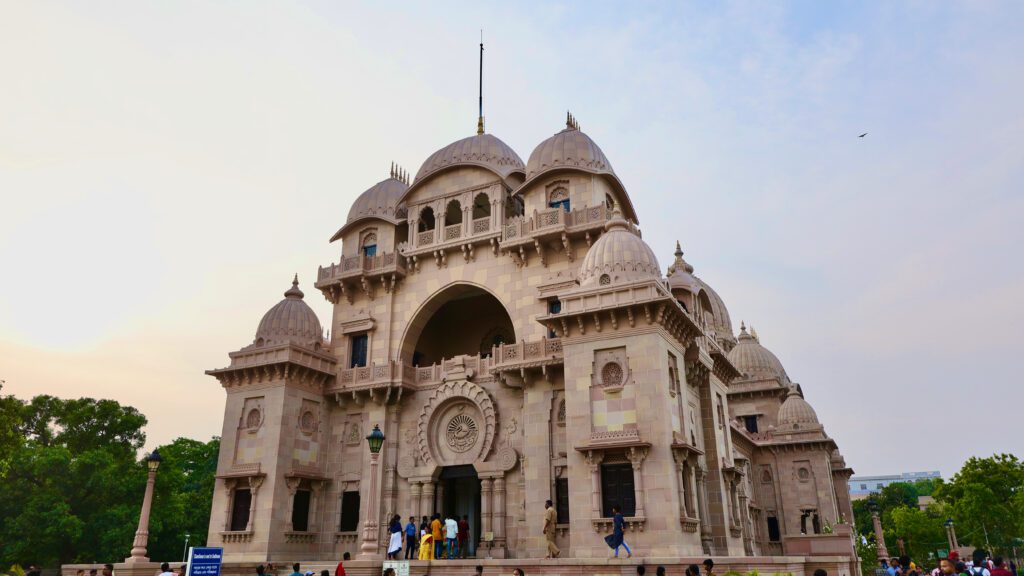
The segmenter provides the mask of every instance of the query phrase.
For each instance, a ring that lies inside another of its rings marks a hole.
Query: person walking
[[[404,559],[409,560],[416,559],[418,548],[418,532],[416,524],[415,517],[411,516],[405,528],[406,548]]]
[[[397,560],[402,547],[404,536],[404,532],[401,523],[401,517],[396,514],[391,519],[389,523],[388,532],[390,536],[387,552],[387,558],[393,560]]]
[[[419,549],[419,560],[433,560],[435,549],[432,531],[423,530],[425,531],[421,531],[421,537]]]
[[[543,531],[547,541],[547,548],[548,552],[546,558],[556,558],[560,555],[560,551],[555,542],[557,515],[556,511],[551,500],[547,500],[545,504]]]
[[[447,552],[447,559],[454,559],[457,557],[458,549],[458,544],[457,539],[459,530],[457,521],[453,517],[453,515],[449,514],[445,521],[445,525]]]
[[[468,557],[469,545],[469,536],[470,528],[468,515],[463,515],[462,519],[458,522],[458,533],[457,537],[459,554],[459,559],[465,559]]]
[[[706,576],[715,576],[714,571],[713,573],[714,562],[711,558],[707,558],[702,562],[704,567]]]
[[[624,540],[624,517],[621,513],[620,509],[617,505],[612,507],[613,519],[613,533],[604,538],[609,547],[614,550],[614,558],[618,558],[620,547],[625,547],[627,554],[627,558],[631,558],[631,550]]]
[[[159,576],[176,576],[170,569],[169,563],[163,562],[160,566],[161,571]],[[28,573],[25,575],[28,576]]]
[[[300,564],[295,562],[292,566],[293,570],[293,573],[289,576],[304,576],[304,575],[300,570]]]
[[[685,576],[700,576],[700,568],[695,564],[691,564],[687,566],[685,572]]]

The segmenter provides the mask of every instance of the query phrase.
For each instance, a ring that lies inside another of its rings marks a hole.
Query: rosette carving
[[[422,462],[439,465],[468,464],[484,459],[491,451],[496,431],[496,407],[487,392],[479,386],[464,380],[443,383],[438,387],[424,405],[419,418],[417,429],[419,455]]]

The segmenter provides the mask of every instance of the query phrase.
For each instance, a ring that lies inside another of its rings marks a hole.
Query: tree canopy
[[[148,472],[138,453],[144,444],[146,418],[135,409],[110,400],[63,399],[41,394],[27,403],[12,396],[0,396],[0,516],[0,565],[37,563],[49,567],[72,562],[117,562],[129,556]],[[186,531],[193,535],[192,543],[205,543],[219,440],[215,438],[205,443],[181,438],[159,449],[164,458],[156,483],[149,549],[153,558],[175,559],[180,556]]]

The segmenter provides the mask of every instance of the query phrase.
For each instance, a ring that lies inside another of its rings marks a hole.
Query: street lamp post
[[[148,469],[148,477],[139,522],[130,556],[125,559],[125,563],[150,562],[146,555],[148,542],[148,529],[156,472],[162,460],[157,449],[145,458]]]
[[[370,486],[367,505],[363,524],[363,541],[360,548],[360,557],[364,559],[374,558],[379,552],[379,526],[377,520],[378,513],[377,496],[377,473],[379,456],[385,437],[379,426],[375,425],[373,430],[366,438],[369,446],[371,459],[370,464]]]
[[[946,528],[949,547],[949,551],[951,552],[957,549],[958,545],[955,534],[954,525],[952,518],[948,518],[945,523]]]
[[[873,498],[869,501],[869,506],[871,510],[873,525],[876,538],[877,554],[879,559],[889,559],[889,553],[885,544],[884,534],[879,516],[877,504]]]
[[[188,545],[190,537],[190,534],[186,533],[185,536],[185,545],[183,553],[183,558],[182,562],[186,562],[187,560],[188,549]]]

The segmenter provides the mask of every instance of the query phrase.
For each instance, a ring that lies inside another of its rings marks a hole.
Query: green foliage
[[[948,542],[944,525],[945,518],[940,508],[933,506],[924,511],[914,507],[903,506],[892,511],[893,531],[898,537],[903,539],[906,552],[914,559],[920,562],[928,558],[929,553],[939,548],[946,548]]]
[[[862,576],[874,576],[874,571],[878,565],[878,560],[877,547],[873,541],[864,542],[861,538],[855,538],[856,551],[861,563]]]
[[[1001,454],[986,458],[971,457],[948,483],[944,483],[936,490],[935,497],[946,505],[956,523],[958,539],[961,543],[986,548],[986,533],[988,541],[997,552],[1009,552],[1015,539],[1024,536],[1024,508],[1021,495],[1024,490],[1024,465],[1013,455]]]
[[[85,398],[68,400],[42,395],[27,402],[0,394],[0,519],[0,566],[16,562],[50,567],[73,562],[116,562],[128,556],[137,524],[147,473],[137,455],[144,443],[146,418],[136,410],[113,401]],[[163,448],[165,462],[158,474],[150,538],[152,558],[179,558],[183,541],[177,534],[187,529],[194,535],[193,542],[205,542],[219,440],[202,443],[182,438]]]

